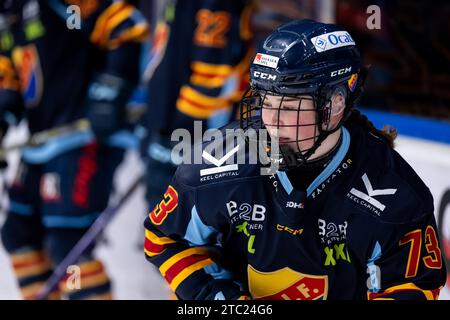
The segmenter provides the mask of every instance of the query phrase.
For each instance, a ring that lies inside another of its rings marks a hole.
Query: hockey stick
[[[91,130],[91,126],[89,120],[85,118],[83,118],[68,124],[35,133],[25,141],[17,143],[4,147],[0,147],[0,160],[5,158],[9,152],[25,148],[26,147],[38,146],[46,143],[51,139],[59,136],[65,134],[80,132],[87,132]],[[126,115],[128,123],[132,124],[137,122],[144,114],[147,110],[144,108],[133,108],[128,110]]]
[[[90,129],[90,122],[86,119],[81,119],[72,123],[65,125],[38,132],[34,134],[26,140],[22,142],[17,143],[0,148],[0,159],[4,159],[9,152],[13,151],[27,147],[36,146],[43,144],[47,142],[51,139],[64,134],[89,131]]]
[[[41,300],[47,298],[48,296],[58,284],[61,279],[66,275],[67,271],[66,271],[69,266],[75,264],[79,258],[84,252],[95,240],[98,236],[105,228],[119,210],[143,181],[144,177],[142,174],[134,181],[124,194],[117,199],[114,203],[106,208],[103,212],[95,221],[88,230],[67,255],[64,259],[55,269],[53,273],[47,281],[36,299]]]

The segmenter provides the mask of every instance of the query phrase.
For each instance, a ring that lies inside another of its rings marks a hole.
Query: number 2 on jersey
[[[230,22],[231,18],[229,12],[221,11],[213,12],[207,9],[203,9],[198,11],[196,17],[198,25],[195,32],[195,43],[200,46],[213,47],[218,48],[222,48],[226,46],[226,39],[225,35],[228,31],[230,27]]]

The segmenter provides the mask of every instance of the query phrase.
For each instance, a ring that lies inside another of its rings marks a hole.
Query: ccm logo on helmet
[[[356,44],[348,32],[344,31],[336,31],[334,32],[328,33],[318,36],[311,38],[311,41],[315,48],[317,52],[321,52],[345,46],[354,45]]]
[[[253,74],[255,78],[259,78],[263,79],[272,80],[272,81],[276,80],[277,76],[275,75],[264,73],[265,72],[254,71]]]
[[[343,75],[343,74],[351,72],[352,67],[346,67],[348,68],[343,68],[338,70],[332,71],[330,75],[332,77],[334,77],[338,75]]]

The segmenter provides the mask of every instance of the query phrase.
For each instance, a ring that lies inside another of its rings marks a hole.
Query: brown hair
[[[386,125],[380,130],[376,128],[372,122],[366,116],[356,109],[352,109],[351,113],[347,121],[353,123],[357,124],[366,129],[367,131],[385,141],[390,147],[394,148],[394,141],[397,136],[397,131],[393,126]]]

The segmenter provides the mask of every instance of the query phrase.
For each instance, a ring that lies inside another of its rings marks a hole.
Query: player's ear
[[[345,94],[341,89],[337,89],[333,95],[332,94],[331,103],[331,111],[330,116],[332,117],[342,115],[345,108],[346,103],[346,99]]]
[[[329,111],[329,115],[327,121],[323,124],[325,129],[328,130],[334,129],[340,122],[343,116],[346,105],[346,93],[345,88],[341,87],[336,88],[331,96],[330,101],[328,104]],[[331,108],[330,106],[331,103]]]

